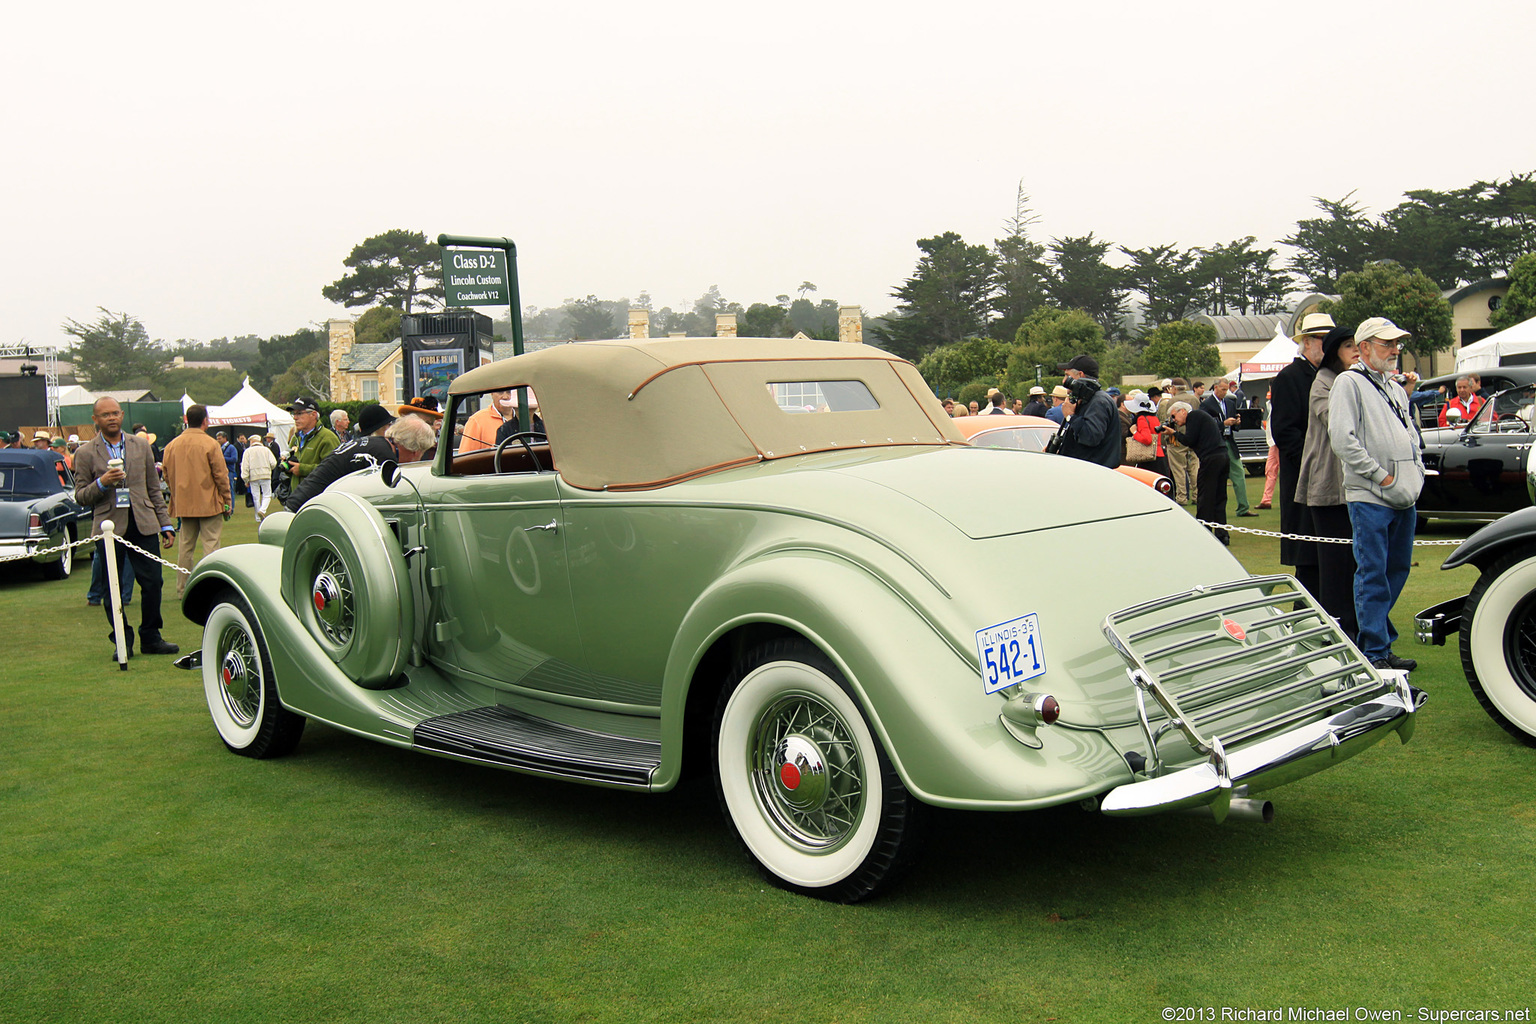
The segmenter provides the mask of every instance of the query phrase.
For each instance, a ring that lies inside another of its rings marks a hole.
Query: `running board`
[[[433,717],[414,727],[414,747],[424,751],[546,775],[620,787],[648,788],[652,774],[659,767],[661,755],[659,742],[594,732],[525,715],[503,706],[489,706]]]

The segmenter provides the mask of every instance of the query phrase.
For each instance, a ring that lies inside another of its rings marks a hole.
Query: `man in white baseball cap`
[[[1372,317],[1360,324],[1355,333],[1360,362],[1336,377],[1329,399],[1329,434],[1331,446],[1342,462],[1344,494],[1349,511],[1357,566],[1354,584],[1354,600],[1359,629],[1357,647],[1376,668],[1410,671],[1417,667],[1416,660],[1399,657],[1390,649],[1398,634],[1388,616],[1409,576],[1416,523],[1416,502],[1424,482],[1424,464],[1406,393],[1393,377],[1403,338],[1409,334],[1385,318]]]

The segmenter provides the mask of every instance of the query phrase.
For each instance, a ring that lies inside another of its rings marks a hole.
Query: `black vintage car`
[[[29,555],[77,539],[79,530],[89,528],[90,512],[74,501],[74,478],[62,457],[51,451],[24,449],[2,449],[0,453],[0,556]],[[68,578],[73,566],[73,548],[66,548],[63,552],[34,558],[49,579]]]
[[[1536,366],[1504,366],[1472,371],[1455,372],[1420,381],[1413,394],[1414,409],[1420,426],[1425,429],[1439,427],[1439,415],[1449,397],[1454,396],[1456,380],[1471,373],[1477,374],[1481,381],[1481,393],[1486,397],[1500,391],[1524,385],[1536,384]]]
[[[1527,466],[1533,442],[1532,411],[1536,393],[1536,383],[1529,383],[1493,394],[1469,422],[1422,429],[1424,462],[1428,476],[1417,507],[1422,519],[1450,519],[1490,523],[1514,511],[1531,507],[1534,500],[1528,482]]]
[[[1443,645],[1452,635],[1458,638],[1465,676],[1479,703],[1498,724],[1526,745],[1536,746],[1536,508],[1525,508],[1481,529],[1459,546],[1441,567],[1448,570],[1468,563],[1478,567],[1481,575],[1469,594],[1419,612],[1414,619],[1419,642]]]

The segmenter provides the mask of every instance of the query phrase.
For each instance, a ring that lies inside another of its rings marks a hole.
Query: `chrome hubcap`
[[[863,809],[864,784],[861,764],[853,737],[839,714],[816,698],[805,693],[783,697],[767,708],[759,719],[749,757],[754,792],[767,820],[790,842],[821,854],[839,846],[853,833]]]
[[[227,626],[220,640],[219,672],[222,684],[221,692],[224,705],[233,720],[242,727],[247,727],[255,722],[259,709],[261,681],[254,644],[246,631],[237,625]]]
[[[332,644],[343,646],[350,642],[354,627],[353,593],[345,566],[334,552],[326,551],[316,562],[310,597],[315,616],[321,630]]]

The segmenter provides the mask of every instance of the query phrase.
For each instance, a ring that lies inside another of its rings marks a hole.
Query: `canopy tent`
[[[1536,364],[1536,316],[1462,348],[1457,354],[1455,365],[1456,372],[1472,371],[1495,368],[1501,366]]]
[[[1272,378],[1293,362],[1299,351],[1297,344],[1289,337],[1285,335],[1282,321],[1276,324],[1275,335],[1265,346],[1249,360],[1245,361],[1239,366],[1239,380],[1250,380]]]
[[[295,426],[293,416],[287,411],[269,401],[253,388],[247,376],[241,389],[227,402],[220,406],[207,407],[209,426],[236,425],[259,426],[264,428],[263,433],[272,433],[283,451],[287,451],[289,435]],[[183,400],[189,404],[188,398],[184,395]]]

